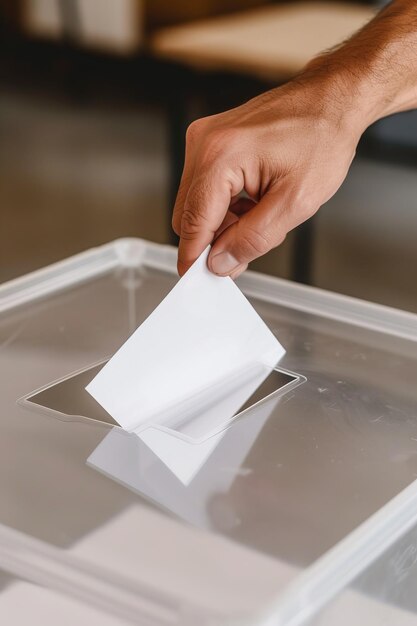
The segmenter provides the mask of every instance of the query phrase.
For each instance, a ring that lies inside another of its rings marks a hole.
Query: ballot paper
[[[240,408],[269,374],[285,352],[283,348],[230,277],[217,277],[207,269],[207,259],[209,252],[208,247],[161,303],[106,364],[86,389],[95,399],[124,429],[137,435],[169,464],[169,459],[179,454],[186,455],[187,446],[199,444],[201,454],[189,447],[190,467],[185,470],[181,479],[184,483],[195,471],[202,458],[211,453],[219,440],[224,429]]]

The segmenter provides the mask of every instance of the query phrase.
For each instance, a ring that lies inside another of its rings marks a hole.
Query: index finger
[[[195,175],[189,189],[184,205],[181,222],[181,227],[178,257],[178,270],[180,275],[184,274],[205,249],[213,240],[227,213],[232,197],[241,191],[244,183],[242,174],[232,176],[218,166],[205,174],[199,173]]]
[[[194,156],[194,144],[187,142],[185,152],[184,166],[174,206],[172,218],[172,226],[175,233],[180,237],[181,231],[181,225],[182,215],[186,198],[193,178],[195,161]]]

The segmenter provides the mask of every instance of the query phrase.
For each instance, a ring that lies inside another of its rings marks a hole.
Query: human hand
[[[185,165],[173,215],[173,228],[180,238],[178,258],[178,271],[182,276],[208,244],[213,244],[208,263],[210,270],[219,275],[230,275],[233,279],[246,269],[248,263],[282,243],[288,232],[312,216],[337,190],[343,181],[354,156],[357,144],[364,127],[350,105],[348,93],[339,91],[336,81],[313,74],[309,78],[294,81],[264,94],[232,110],[192,122],[187,132]],[[243,190],[248,197],[240,197]]]

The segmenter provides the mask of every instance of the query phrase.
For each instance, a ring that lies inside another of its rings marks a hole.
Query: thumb
[[[231,275],[235,276],[243,270],[248,263],[264,254],[281,243],[285,238],[287,231],[285,227],[285,210],[279,206],[278,194],[270,192],[263,197],[255,207],[243,215],[234,223],[221,233],[212,246],[208,262],[209,269],[214,273],[221,276]]]

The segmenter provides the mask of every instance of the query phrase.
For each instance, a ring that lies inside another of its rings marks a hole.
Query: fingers
[[[172,227],[176,235],[180,236],[181,232],[181,222],[183,210],[184,203],[189,189],[192,178],[192,169],[188,165],[186,160],[185,164],[177,194],[172,217]]]
[[[194,168],[194,154],[196,141],[191,139],[194,135],[194,131],[191,133],[191,126],[187,132],[185,155],[184,166],[178,191],[173,211],[172,222],[172,227],[175,233],[180,237],[181,229],[181,222],[184,205],[192,180]]]
[[[238,197],[232,201],[230,208],[231,212],[236,215],[242,215],[255,207],[257,203],[253,200],[249,198],[245,197]]]
[[[239,266],[238,270],[237,270],[230,275],[230,279],[231,277],[233,280],[237,279],[240,275],[241,274],[248,268],[248,264],[246,264],[242,266]]]
[[[212,131],[214,116],[194,121],[187,130],[185,164],[174,208],[172,222],[173,229],[180,238],[178,254],[178,272],[182,276],[208,245],[212,243],[219,230],[227,228],[236,217],[232,214],[225,220],[230,204],[244,187],[243,174],[237,163],[227,156],[227,149],[230,145],[221,134]]]
[[[243,188],[243,176],[237,176],[223,167],[216,166],[201,174],[195,172],[185,200],[181,219],[180,240],[178,255],[178,270],[180,275],[184,274],[208,245],[211,244],[227,213],[230,204],[231,198]]]
[[[230,210],[228,210],[224,218],[222,223],[216,233],[214,238],[216,239],[230,226],[234,223],[238,221],[238,217],[235,213]]]
[[[287,231],[287,211],[283,206],[283,198],[279,196],[278,192],[270,192],[264,196],[256,206],[242,215],[239,219],[223,232],[215,242],[210,253],[208,264],[211,271],[222,276],[230,275],[234,278],[246,269],[247,264],[280,244],[285,238]]]
[[[226,214],[224,218],[222,223],[216,233],[214,239],[216,239],[231,225],[239,220],[238,216],[243,214],[247,212],[257,205],[254,201],[248,198],[243,198],[237,197],[232,200],[229,209]]]

